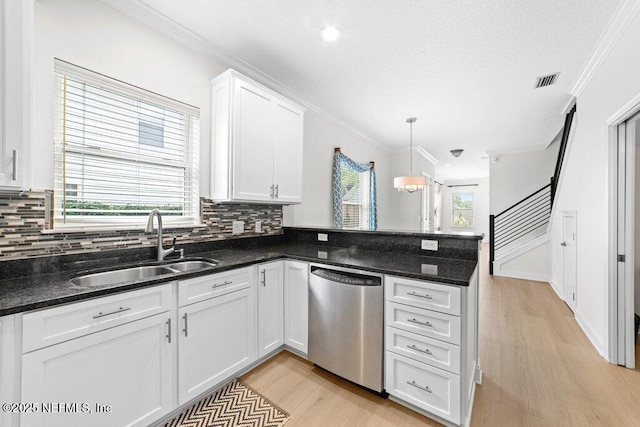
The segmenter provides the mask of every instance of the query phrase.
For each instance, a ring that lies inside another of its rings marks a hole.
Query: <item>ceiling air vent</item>
[[[554,84],[557,80],[560,73],[558,73],[560,72],[544,76],[538,77],[535,84],[534,88],[539,88],[549,86]]]

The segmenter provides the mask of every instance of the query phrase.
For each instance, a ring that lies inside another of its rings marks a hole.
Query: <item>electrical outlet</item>
[[[262,232],[262,227],[261,220],[256,220],[255,223],[255,232],[258,233]]]
[[[328,253],[324,251],[318,251],[318,258],[323,259],[327,259],[328,257]]]
[[[232,233],[235,234],[240,234],[244,232],[244,222],[240,221],[233,221],[232,224]]]
[[[438,250],[438,241],[436,240],[422,240],[421,243],[421,249],[425,250],[436,251]]]
[[[328,241],[328,234],[322,233],[318,233],[318,241]]]
[[[438,267],[437,265],[425,264],[421,264],[421,270],[422,274],[437,275],[438,275]]]

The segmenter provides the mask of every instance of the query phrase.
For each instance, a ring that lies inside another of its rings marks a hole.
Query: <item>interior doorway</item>
[[[636,173],[640,168],[636,168],[636,148],[640,140],[640,94],[636,100],[607,122],[610,127],[610,198],[609,291],[609,360],[613,363],[635,369],[635,340],[636,336],[635,321],[637,276],[635,254],[638,241],[636,234],[640,227],[636,227],[636,217],[640,212],[636,207],[636,202],[640,197],[636,197],[636,178]]]
[[[563,299],[574,313],[576,309],[576,291],[577,269],[577,248],[576,244],[577,238],[576,234],[577,230],[576,223],[576,217],[577,215],[575,211],[563,211],[562,220],[563,239],[561,243],[562,247],[562,256],[563,268],[562,272],[563,278]]]

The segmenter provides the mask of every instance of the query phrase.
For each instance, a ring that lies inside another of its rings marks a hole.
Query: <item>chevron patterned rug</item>
[[[237,426],[248,427],[281,427],[289,420],[289,414],[276,406],[238,379],[236,379],[217,391],[205,397],[167,422],[164,427],[233,427]]]

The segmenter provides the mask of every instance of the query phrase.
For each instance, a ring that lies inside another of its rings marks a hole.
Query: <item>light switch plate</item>
[[[255,232],[258,233],[262,232],[262,225],[261,220],[256,220],[255,223]]]
[[[437,251],[438,249],[438,241],[436,240],[422,240],[421,243],[421,249],[426,250]]]
[[[322,233],[318,233],[318,241],[328,241],[328,234]]]
[[[233,221],[232,224],[232,233],[235,234],[240,234],[244,232],[244,222],[240,221]]]

